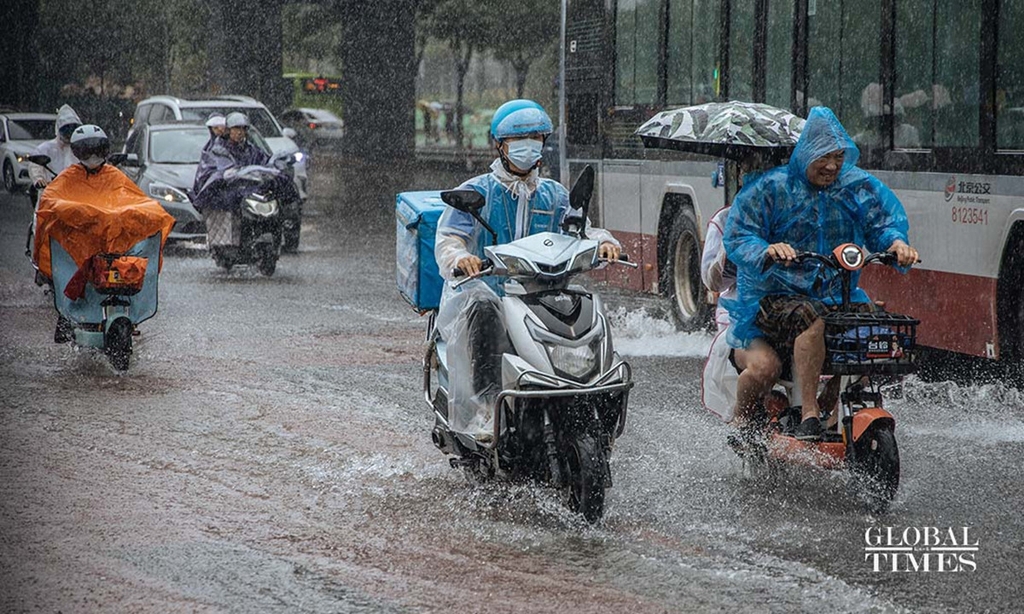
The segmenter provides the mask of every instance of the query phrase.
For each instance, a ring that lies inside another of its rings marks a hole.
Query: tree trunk
[[[346,134],[342,144],[344,153],[369,160],[389,161],[410,159],[413,154],[415,131],[415,16],[416,0],[344,0],[339,2],[343,24],[341,52],[342,76],[341,94]]]
[[[453,133],[455,137],[455,144],[457,149],[462,149],[464,145],[463,130],[463,104],[465,77],[468,71],[473,53],[473,46],[468,44],[462,49],[457,50],[456,69],[456,101],[453,115],[455,124]]]
[[[527,78],[530,67],[530,61],[520,57],[512,62],[513,67],[515,71],[515,75],[517,98],[523,98]]]

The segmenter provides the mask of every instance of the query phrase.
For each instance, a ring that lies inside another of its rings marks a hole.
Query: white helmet
[[[241,127],[248,128],[250,124],[246,115],[240,112],[231,112],[226,119],[226,127],[228,128]]]
[[[105,160],[110,151],[110,142],[104,131],[96,125],[82,125],[75,129],[70,138],[70,145],[72,152],[80,161],[84,161],[92,157],[97,156]]]
[[[227,124],[224,115],[215,112],[210,115],[208,119],[205,123],[206,127],[211,128],[219,126],[223,127]]]

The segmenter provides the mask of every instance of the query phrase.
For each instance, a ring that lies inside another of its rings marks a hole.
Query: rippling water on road
[[[843,474],[791,468],[777,484],[750,475],[724,442],[728,429],[700,407],[700,368],[710,337],[674,332],[650,299],[605,289],[617,347],[632,362],[636,379],[626,434],[616,443],[605,519],[592,527],[566,511],[555,492],[532,484],[470,484],[430,442],[431,416],[422,397],[419,367],[425,322],[396,296],[392,218],[372,203],[360,206],[336,194],[346,206],[310,206],[299,255],[284,257],[270,280],[245,269],[220,272],[202,250],[178,245],[165,257],[159,314],[143,326],[129,373],[114,375],[101,355],[52,344],[52,306],[30,279],[28,264],[16,245],[29,217],[23,197],[0,199],[0,462],[0,611],[421,612],[765,612],[1014,611],[1019,603],[1024,424],[1020,392],[998,384],[966,386],[909,379],[902,399],[892,400],[903,467],[901,490],[890,512],[876,517],[855,501]],[[884,527],[969,527],[981,544],[974,573],[875,573],[864,559],[865,530]],[[331,183],[323,182],[323,199],[332,198]]]

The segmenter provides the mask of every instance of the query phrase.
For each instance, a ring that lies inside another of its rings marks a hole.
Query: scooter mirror
[[[110,153],[112,154],[106,158],[106,162],[107,162],[115,166],[120,166],[124,164],[128,161],[128,153]],[[138,157],[136,157],[134,161],[138,162]]]
[[[456,209],[467,213],[474,214],[484,207],[485,203],[485,197],[477,191],[472,189],[460,189],[458,190],[450,190],[441,192],[441,197],[442,201]]]
[[[486,203],[485,197],[474,189],[462,189],[460,190],[454,190],[442,191],[440,195],[443,202],[452,207],[460,211],[468,213],[478,221],[491,235],[493,244],[497,244],[497,234],[493,229],[480,215],[480,211]]]
[[[580,211],[580,217],[582,220],[580,224],[579,235],[581,239],[586,239],[585,229],[588,216],[590,200],[593,192],[595,177],[595,172],[591,166],[587,165],[583,170],[572,187],[569,197],[570,205],[573,209]]]
[[[572,187],[569,198],[570,206],[574,209],[581,210],[588,206],[593,192],[595,176],[593,168],[588,164],[583,170]]]
[[[51,160],[49,156],[41,154],[37,154],[35,155],[31,155],[24,158],[28,161],[41,166],[47,166]]]

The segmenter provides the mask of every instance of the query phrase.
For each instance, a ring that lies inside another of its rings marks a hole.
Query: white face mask
[[[543,143],[535,139],[523,139],[509,142],[507,156],[510,162],[516,167],[521,170],[526,170],[531,169],[541,158]]]
[[[90,170],[95,170],[99,168],[105,162],[105,158],[97,155],[93,155],[81,161],[86,168]]]

